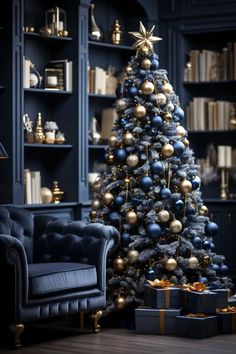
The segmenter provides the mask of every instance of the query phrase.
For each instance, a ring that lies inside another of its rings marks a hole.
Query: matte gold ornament
[[[107,206],[109,206],[112,202],[114,198],[113,194],[109,192],[106,192],[102,197],[103,203]]]
[[[129,261],[131,264],[136,262],[137,261],[139,256],[139,252],[136,250],[130,250],[127,255],[127,257]]]
[[[172,85],[168,83],[164,83],[162,87],[162,89],[165,93],[169,94],[173,93],[173,89]]]
[[[189,140],[185,138],[183,141],[183,144],[187,147],[188,147],[190,143],[189,144]]]
[[[202,215],[207,215],[208,213],[208,208],[204,205],[203,204],[199,210],[199,214]]]
[[[162,153],[164,157],[169,157],[173,155],[174,151],[174,149],[172,145],[168,143],[166,144],[164,144],[162,148]]]
[[[141,88],[142,92],[146,95],[150,95],[152,94],[154,90],[154,86],[152,82],[148,81],[146,81],[142,83]]]
[[[192,188],[192,186],[191,182],[187,180],[183,180],[180,184],[180,188],[181,192],[185,194],[191,192]]]
[[[114,162],[114,154],[113,153],[109,153],[106,158],[107,163],[109,164],[113,164]]]
[[[175,259],[173,258],[169,258],[169,259],[165,261],[164,266],[166,270],[170,271],[174,271],[176,269],[177,265],[177,263]]]
[[[125,220],[126,218],[127,223],[131,225],[136,224],[138,217],[137,219],[137,215],[134,211],[130,211],[126,213]]]
[[[172,233],[176,234],[180,232],[181,232],[182,228],[182,223],[178,220],[173,220],[170,224],[169,226]]]
[[[169,112],[168,112],[164,114],[164,117],[165,121],[170,122],[172,121],[172,114]]]
[[[123,258],[119,257],[115,259],[114,258],[113,265],[113,269],[117,272],[123,272],[125,269],[125,262]]]
[[[95,199],[93,200],[92,201],[91,206],[93,210],[96,210],[100,208],[101,204],[100,200],[99,199]]]
[[[123,142],[127,145],[131,145],[134,140],[134,135],[133,137],[132,133],[128,132],[126,132],[123,137]]]
[[[126,73],[129,74],[132,72],[132,68],[129,64],[126,68]]]
[[[109,142],[110,146],[115,146],[117,144],[117,140],[116,136],[112,135],[111,136],[109,139]]]
[[[157,214],[158,220],[159,222],[164,223],[168,222],[170,218],[170,213],[166,210],[162,210]]]
[[[134,116],[139,119],[144,117],[146,114],[146,109],[143,105],[139,104],[135,106],[134,111]]]
[[[127,107],[127,102],[123,99],[118,99],[116,103],[117,109],[120,111],[125,110]]]
[[[97,216],[97,212],[94,210],[93,209],[90,213],[90,219],[92,220],[96,218]]]
[[[186,131],[184,127],[179,125],[179,126],[176,127],[177,134],[182,137],[184,137],[186,135]]]
[[[128,156],[126,161],[128,166],[130,167],[134,167],[138,165],[139,161],[139,159],[137,155],[133,154],[132,154]]]
[[[155,26],[151,26],[153,27],[149,30],[146,29],[143,25],[141,21],[140,22],[140,27],[139,32],[129,32],[129,33],[136,41],[133,46],[134,49],[137,49],[137,54],[140,50],[142,52],[144,51],[145,53],[149,51],[153,52],[153,43],[157,42],[163,39],[160,38],[155,36],[153,36],[153,31],[154,33]]]
[[[51,203],[53,198],[52,192],[49,188],[45,187],[42,187],[40,191],[42,203]]]
[[[158,93],[156,99],[157,104],[161,106],[165,104],[167,99],[166,100],[166,96],[162,93]]]
[[[149,59],[145,58],[141,63],[141,67],[144,69],[149,70],[151,65],[151,61]]]
[[[124,297],[120,296],[119,296],[117,297],[116,297],[114,301],[115,307],[117,310],[121,310],[125,308],[126,306],[126,301]]]
[[[188,261],[189,261],[189,268],[191,269],[195,269],[199,266],[199,262],[197,258],[193,256],[191,256]]]

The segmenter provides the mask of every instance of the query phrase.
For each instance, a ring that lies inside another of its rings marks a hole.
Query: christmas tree
[[[227,277],[228,267],[224,263],[225,257],[215,253],[214,238],[218,231],[218,225],[207,218],[208,210],[201,199],[200,182],[197,166],[187,138],[187,131],[180,124],[184,117],[184,113],[169,81],[166,70],[159,69],[158,57],[153,50],[153,44],[161,39],[153,35],[154,27],[148,31],[140,22],[140,32],[129,32],[135,39],[136,56],[132,57],[126,69],[126,77],[123,84],[118,86],[116,106],[118,116],[113,129],[114,133],[110,138],[110,146],[106,158],[107,164],[111,167],[94,183],[95,193],[90,214],[91,220],[113,225],[120,231],[121,237],[120,248],[110,258],[107,274],[108,278],[108,306],[122,309],[126,305],[132,303],[142,303],[145,279],[153,280],[158,279],[168,280],[174,284],[192,283],[197,281],[207,283],[210,288],[232,288],[231,280]]]

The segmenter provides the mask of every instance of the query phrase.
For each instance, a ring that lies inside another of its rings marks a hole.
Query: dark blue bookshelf
[[[24,147],[28,149],[72,149],[73,147],[73,145],[69,144],[36,144],[24,143]]]
[[[104,145],[102,144],[100,145],[89,145],[89,149],[104,149],[108,148],[108,145]]]
[[[116,96],[114,95],[106,95],[91,93],[89,93],[89,97],[92,98],[97,98],[101,99],[99,98],[106,99],[110,99],[115,100],[116,98]]]
[[[73,40],[73,38],[71,37],[67,37],[52,35],[42,35],[38,33],[32,32],[24,32],[24,36],[27,38],[30,38],[38,40],[51,41],[59,41],[57,42],[66,41],[64,42],[68,41],[69,42]]]
[[[125,51],[130,51],[134,50],[131,46],[123,45],[117,45],[109,43],[101,42],[89,41],[88,43],[90,47],[95,47],[103,49],[109,49],[113,50],[113,49]]]
[[[67,95],[71,95],[72,93],[71,91],[59,90],[50,90],[38,88],[24,88],[24,92],[29,93],[47,94],[52,94]]]

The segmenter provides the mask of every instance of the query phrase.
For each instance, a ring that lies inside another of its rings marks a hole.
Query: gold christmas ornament
[[[141,66],[142,68],[147,70],[150,69],[151,63],[152,62],[148,59],[146,58],[141,62]]]
[[[143,53],[144,47],[145,49],[145,53],[147,49],[147,53],[149,51],[153,52],[153,43],[160,41],[162,39],[159,37],[153,36],[153,31],[154,33],[155,26],[151,26],[153,27],[149,30],[146,29],[143,25],[141,21],[140,22],[140,27],[139,32],[129,32],[129,33],[136,41],[133,46],[134,49],[137,49],[137,54],[141,49]]]
[[[145,55],[148,54],[149,50],[147,46],[142,46],[144,47],[140,48],[139,52],[141,55]]]
[[[208,208],[204,205],[203,204],[199,210],[199,214],[202,215],[207,215],[208,213]]]
[[[97,212],[94,210],[92,210],[89,215],[90,215],[90,219],[92,220],[96,218],[97,216]]]
[[[173,155],[174,151],[174,149],[172,145],[168,143],[166,144],[164,144],[162,148],[162,153],[164,157],[169,157]]]
[[[42,203],[44,204],[45,203],[51,203],[53,198],[52,192],[49,188],[45,187],[42,187],[40,191]]]
[[[208,255],[204,255],[201,261],[202,261],[203,265],[209,265],[211,263],[211,259]]]
[[[184,127],[179,125],[179,126],[176,127],[177,134],[182,137],[184,137],[186,135],[186,131]]]
[[[191,256],[188,261],[189,261],[189,268],[192,269],[196,269],[199,265],[198,259],[196,257],[192,256]]]
[[[114,154],[113,153],[109,153],[106,158],[107,163],[109,164],[113,164],[114,162]]]
[[[166,96],[162,93],[158,93],[156,99],[157,104],[161,106],[165,104],[166,102]]]
[[[146,81],[142,83],[141,88],[142,92],[146,95],[150,95],[152,94],[154,90],[154,86],[152,82],[148,81]]]
[[[171,122],[172,118],[172,114],[169,112],[168,112],[164,114],[164,117],[165,121],[170,122]]]
[[[102,186],[101,181],[100,179],[96,179],[94,183],[93,184],[93,189],[95,192],[99,192],[101,189],[101,184]]]
[[[172,102],[170,102],[166,105],[168,106],[166,107],[168,111],[172,112],[174,109],[175,108]]]
[[[110,146],[115,146],[117,144],[117,140],[116,136],[112,135],[111,136],[109,139],[109,142]]]
[[[107,192],[102,196],[102,200],[105,205],[108,206],[111,204],[114,198],[115,197],[111,194],[113,193]]]
[[[132,72],[132,68],[129,64],[126,68],[126,73],[129,74]]]
[[[134,211],[130,211],[126,213],[125,220],[126,218],[127,223],[131,225],[136,224],[137,220],[137,215]]]
[[[138,165],[139,161],[139,159],[137,155],[133,154],[132,154],[128,156],[126,161],[128,166],[130,167],[134,167]]]
[[[115,307],[117,310],[121,310],[125,308],[126,304],[126,301],[124,297],[120,296],[119,296],[117,297],[116,297],[114,301]]]
[[[146,109],[143,105],[139,104],[135,106],[134,111],[134,116],[139,119],[144,117],[146,114]]]
[[[137,261],[139,256],[139,252],[136,250],[130,250],[127,255],[127,257],[129,261],[131,264],[136,262]]]
[[[157,214],[158,220],[159,222],[164,223],[168,222],[170,218],[170,213],[166,210],[162,210]]]
[[[187,148],[189,145],[189,140],[185,138],[183,141],[183,143]]]
[[[133,137],[132,133],[128,132],[126,132],[123,137],[123,142],[127,145],[131,145],[134,139],[134,135]]]
[[[165,93],[169,94],[173,93],[173,89],[172,85],[168,83],[164,83],[162,87],[162,89]]]
[[[192,186],[191,182],[187,180],[183,180],[180,184],[180,188],[181,192],[185,194],[191,192],[192,188]]]
[[[113,262],[113,267],[116,272],[123,272],[125,269],[125,263],[124,259],[123,259],[120,257],[116,258]]]
[[[169,259],[165,261],[164,266],[166,270],[170,271],[174,271],[176,269],[177,265],[177,263],[175,259],[173,258],[169,258]]]
[[[117,109],[120,111],[125,110],[127,107],[127,102],[123,99],[118,99],[116,103]]]
[[[176,234],[180,232],[181,232],[182,228],[182,223],[178,220],[173,220],[170,224],[169,226],[172,233]]]
[[[95,199],[93,200],[92,201],[91,206],[93,210],[96,210],[100,208],[101,204],[100,200],[99,199]]]

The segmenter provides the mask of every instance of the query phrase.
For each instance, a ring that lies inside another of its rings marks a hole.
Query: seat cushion
[[[77,291],[81,289],[91,288],[97,284],[97,276],[96,267],[91,265],[78,263],[67,263],[60,262],[56,263],[43,263],[29,264],[29,297],[39,297],[46,296],[54,294],[61,292],[73,291]]]

